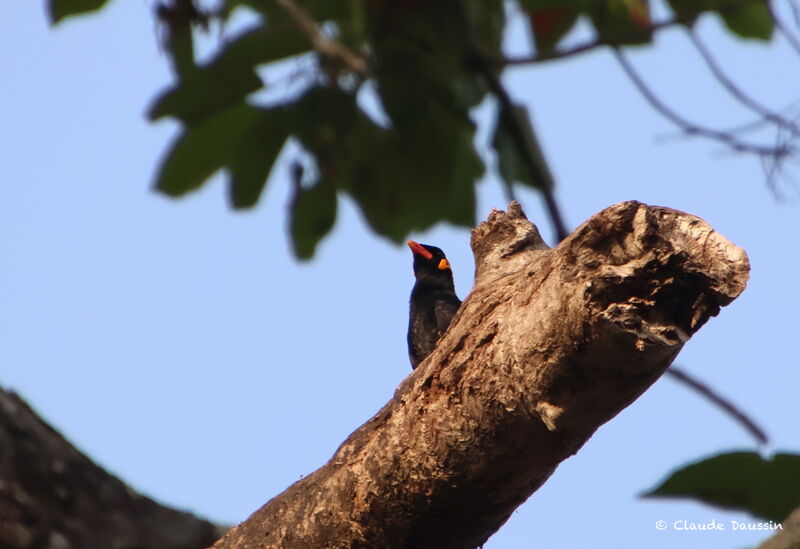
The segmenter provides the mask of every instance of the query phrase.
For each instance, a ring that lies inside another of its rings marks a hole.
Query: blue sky
[[[0,384],[21,394],[78,447],[135,488],[160,501],[221,522],[237,523],[293,482],[322,465],[348,434],[376,412],[410,371],[405,346],[408,294],[413,283],[410,251],[369,234],[359,211],[342,199],[336,228],[310,264],[293,261],[285,229],[288,189],[284,162],[272,175],[260,205],[247,213],[230,211],[220,178],[182,200],[170,200],[151,191],[154,166],[178,127],[170,121],[150,125],[143,117],[150,100],[171,80],[147,2],[117,1],[98,16],[69,21],[56,29],[47,28],[42,3],[0,5],[0,75],[0,155],[3,183],[0,187]],[[571,227],[614,202],[631,199],[681,209],[700,216],[749,253],[753,276],[746,292],[689,341],[677,362],[749,411],[771,435],[774,449],[798,450],[798,324],[798,187],[784,181],[780,200],[766,188],[758,160],[733,155],[717,144],[683,138],[648,107],[605,51],[570,60],[506,73],[513,97],[528,102],[558,183],[558,198]],[[655,521],[753,520],[691,503],[641,501],[635,497],[683,463],[717,452],[754,447],[740,427],[671,379],[664,379],[604,427],[537,492],[486,545],[487,549],[545,546],[738,548],[755,545],[764,535],[751,532],[658,532]],[[749,119],[710,77],[680,30],[659,33],[655,47],[636,51],[631,59],[667,102],[699,122],[728,127]],[[711,16],[701,21],[701,32],[729,72],[754,97],[777,108],[798,100],[800,56],[779,39],[769,45],[731,40]],[[414,238],[444,248],[454,267],[459,295],[468,294],[473,270],[468,231],[441,226]],[[479,187],[478,219],[506,203],[492,174]],[[522,191],[522,205],[552,245],[552,234],[536,193]],[[508,39],[511,48],[522,48],[517,28]]]

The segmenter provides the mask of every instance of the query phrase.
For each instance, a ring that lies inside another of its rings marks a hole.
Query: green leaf
[[[463,3],[471,28],[474,34],[474,39],[484,53],[498,58],[502,57],[502,43],[506,20],[503,2],[496,0],[484,0],[479,2],[467,2]]]
[[[356,99],[355,95],[347,93],[336,87],[326,86],[316,86],[311,88],[298,99],[290,109],[291,122],[294,132],[308,147],[317,153],[324,152],[325,155],[336,155],[340,138],[345,138],[355,123],[359,110],[356,104]]]
[[[155,185],[157,190],[171,196],[180,196],[198,188],[218,170],[225,168],[229,175],[229,194],[233,208],[248,208],[257,203],[270,172],[289,134],[285,105],[267,109],[240,103],[232,108],[209,117],[194,126],[186,127],[181,135],[177,138],[160,166]]]
[[[475,183],[483,175],[484,167],[473,146],[474,128],[471,122],[440,108],[428,112],[429,124],[388,130],[372,127],[358,127],[352,149],[364,151],[345,187],[361,208],[370,226],[377,232],[397,242],[404,240],[411,231],[426,229],[440,221],[448,221],[461,226],[473,226],[475,211]]]
[[[594,0],[519,0],[520,5],[525,9],[530,10],[546,10],[564,7],[580,11],[585,9],[589,3],[596,1]]]
[[[164,116],[172,116],[191,124],[205,117],[240,101],[264,85],[255,72],[255,67],[308,52],[311,46],[304,34],[298,31],[295,25],[284,17],[274,17],[267,25],[259,24],[243,32],[224,46],[211,62],[193,71],[184,74],[179,82],[157,98],[148,113],[150,119],[155,120]]]
[[[370,33],[373,37],[375,82],[380,101],[391,122],[390,128],[380,128],[371,123],[359,123],[354,127],[350,148],[357,153],[359,162],[353,163],[344,189],[356,200],[373,230],[395,241],[402,241],[410,231],[426,229],[441,220],[465,226],[474,223],[475,185],[484,172],[484,166],[474,148],[474,127],[468,111],[483,100],[487,92],[486,80],[465,60],[473,53],[464,39],[464,24],[471,28],[473,41],[489,56],[501,56],[502,31],[505,21],[503,1],[463,2],[464,22],[450,2],[423,2],[401,3],[390,0],[375,0],[368,7]]]
[[[315,21],[321,22],[333,19],[343,18],[347,15],[350,8],[350,0],[303,0],[302,2],[298,2],[304,10],[308,12]],[[257,0],[225,0],[221,12],[226,18],[238,7],[247,7],[269,18],[280,17],[285,15],[285,10],[273,1]]]
[[[418,124],[386,129],[377,125],[358,109],[354,97],[334,88],[322,87],[308,91],[290,110],[293,132],[316,161],[320,183],[353,197],[373,230],[395,241],[402,241],[411,231],[424,229],[443,220],[466,226],[473,224],[475,204],[474,185],[483,172],[483,166],[473,147],[474,126],[468,118],[455,115],[451,110],[440,107],[429,110],[425,119]]]
[[[173,71],[182,79],[194,74],[196,68],[194,44],[194,38],[190,22],[182,24],[176,24],[170,25],[166,32],[167,36],[164,42],[164,47],[171,60]]]
[[[589,5],[589,14],[593,25],[599,37],[608,44],[640,44],[649,43],[652,38],[652,32],[649,5],[647,0],[598,0]]]
[[[305,53],[311,50],[311,44],[305,34],[299,31],[294,23],[285,18],[274,18],[266,25],[258,25],[244,32],[227,44],[220,54],[228,62],[235,64],[255,66],[282,60],[287,58]]]
[[[753,452],[733,452],[715,456],[686,466],[670,475],[663,483],[647,492],[641,497],[678,497],[695,499],[716,507],[745,511],[755,516],[778,522],[784,519],[800,502],[800,455],[784,453],[775,454],[772,459],[765,459]]]
[[[55,25],[65,18],[71,16],[83,14],[98,10],[104,6],[108,0],[48,0],[48,10],[51,24]]]
[[[431,109],[448,108],[455,112],[464,113],[481,102],[487,91],[484,80],[465,61],[466,54],[463,26],[453,14],[453,6],[448,2],[419,2],[401,7],[390,1],[383,0],[390,5],[382,10],[373,10],[371,27],[376,36],[373,40],[376,60],[374,74],[384,108],[396,126],[416,126]],[[500,45],[504,20],[502,1],[493,0],[480,2],[464,2],[466,14],[481,50],[490,55],[500,57]]]
[[[300,259],[308,260],[312,257],[320,240],[331,230],[335,222],[337,211],[337,199],[335,186],[325,181],[319,181],[309,188],[297,187],[291,206],[291,233],[294,251],[295,255]]]
[[[185,128],[182,133],[174,142],[160,166],[155,185],[157,190],[171,196],[179,196],[198,188],[213,174],[230,163],[234,152],[239,145],[243,131],[253,124],[253,119],[260,114],[258,110],[248,104],[243,103],[210,117],[195,126]]]
[[[527,9],[526,13],[530,22],[534,37],[537,52],[544,52],[553,51],[559,42],[574,26],[580,14],[579,10],[564,6],[539,9]]]
[[[220,61],[190,72],[174,87],[163,93],[149,110],[148,116],[151,121],[166,116],[174,116],[189,125],[195,124],[207,117],[234,104],[240,103],[246,96],[262,87],[262,82],[250,65]]]
[[[521,183],[536,189],[552,188],[555,184],[548,165],[535,134],[527,108],[522,105],[516,105],[510,115],[514,117],[525,133],[525,148],[529,152],[535,169],[534,173],[526,160],[522,155],[519,145],[512,135],[509,130],[508,123],[504,123],[505,113],[500,113],[496,122],[492,144],[497,154],[499,171],[501,176],[507,184]]]
[[[223,4],[220,11],[224,19],[229,18],[232,13],[238,8],[242,7],[249,8],[266,16],[267,7],[270,3],[259,0],[224,0]]]
[[[678,18],[686,22],[688,26],[692,26],[698,15],[705,11],[717,9],[723,0],[668,0],[668,4]]]
[[[207,16],[198,9],[193,2],[189,1],[176,2],[168,3],[155,3],[156,20],[160,23],[161,31],[164,36],[162,40],[165,51],[169,57],[174,71],[180,78],[184,78],[196,69],[193,27],[198,26],[204,27],[208,21]]]
[[[230,176],[230,192],[231,202],[234,208],[248,208],[256,204],[264,187],[268,176],[289,135],[284,108],[278,107],[271,109],[257,109],[257,113],[246,123],[228,164]]]
[[[764,40],[770,40],[774,31],[774,23],[765,0],[668,0],[670,6],[677,16],[691,26],[701,13],[707,11],[715,12],[723,21],[730,31],[743,38],[752,38]]]
[[[719,14],[728,28],[734,33],[743,38],[751,38],[769,41],[773,35],[774,25],[769,9],[765,2],[761,1],[754,1],[749,3],[744,3],[728,9],[720,9]]]

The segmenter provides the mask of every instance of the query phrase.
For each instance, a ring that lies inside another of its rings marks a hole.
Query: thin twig
[[[627,41],[637,39],[643,31],[654,32],[678,25],[691,23],[692,18],[681,18],[676,16],[665,20],[653,23],[646,29],[637,28],[630,36],[619,37],[616,41],[612,42],[599,36],[566,49],[537,52],[532,55],[517,57],[511,57],[493,60],[493,64],[498,66],[542,63],[570,57],[604,46],[617,47]],[[800,54],[800,40],[787,28],[785,24],[776,14],[770,2],[765,1],[774,25],[781,33],[795,50]],[[798,26],[800,26],[800,9],[793,2],[789,2]]]
[[[596,48],[608,45],[605,41],[598,38],[596,39],[587,41],[566,49],[540,52],[529,56],[513,57],[507,57],[495,60],[494,64],[500,66],[532,64],[543,63],[570,57],[592,50]]]
[[[685,385],[699,393],[732,417],[736,421],[742,425],[760,444],[767,445],[769,441],[768,437],[762,429],[751,419],[747,415],[728,400],[718,394],[707,385],[694,378],[683,370],[671,365],[665,372],[679,382]]]
[[[797,136],[800,132],[800,128],[790,121],[771,111],[751,98],[746,94],[727,76],[703,42],[695,32],[688,28],[686,30],[690,40],[701,56],[711,72],[727,91],[741,103],[752,110],[756,112],[772,123],[787,130],[790,134]]]
[[[764,169],[766,182],[768,186],[776,197],[776,198],[780,198],[779,186],[776,183],[782,171],[783,163],[776,161],[773,159],[762,158],[762,165]],[[775,138],[776,146],[785,146],[786,142],[791,140],[794,136],[791,135],[787,136],[782,135],[787,131],[783,127],[778,127]]]
[[[777,15],[774,9],[769,1],[765,2],[771,18],[775,26],[781,33],[797,53],[800,54],[800,40],[791,32],[789,30],[781,19]],[[799,26],[800,26],[800,17],[798,8],[795,6],[794,2],[789,2],[794,16]]]
[[[697,125],[683,118],[664,104],[647,85],[633,67],[619,48],[613,48],[612,50],[616,59],[626,74],[649,104],[658,112],[689,135],[697,135],[719,141],[725,144],[736,152],[744,152],[781,159],[791,152],[790,147],[786,146],[775,148],[742,141],[728,133]]]
[[[762,117],[755,120],[725,129],[724,132],[734,135],[759,130],[770,124],[770,121],[766,120]],[[791,124],[797,127],[796,121],[800,120],[800,116],[794,115],[792,111],[797,111],[800,105],[800,101],[795,101],[790,104],[776,111],[779,116],[787,121]]]
[[[496,66],[514,65],[542,63],[574,56],[604,46],[617,47],[626,42],[639,38],[643,32],[655,32],[678,25],[688,25],[698,16],[695,15],[691,17],[683,18],[675,16],[664,20],[652,23],[647,29],[637,28],[627,36],[618,37],[616,41],[609,41],[599,36],[566,49],[537,52],[533,55],[492,60]],[[769,1],[766,4],[774,24],[794,49],[800,53],[800,40],[791,32],[786,27],[785,23],[778,17]],[[800,25],[800,9],[793,2],[789,3],[799,27]]]
[[[797,25],[800,29],[800,7],[799,9],[795,0],[789,0],[789,5],[792,12],[796,27]]]
[[[320,29],[316,21],[300,6],[293,0],[276,0],[290,16],[298,27],[306,36],[317,51],[326,57],[336,60],[342,65],[353,72],[364,75],[367,71],[367,64],[363,57],[353,52],[343,45],[327,37]]]
[[[727,128],[723,131],[732,135],[742,134],[760,130],[769,125],[769,121],[763,118],[759,118],[748,122],[742,123],[736,126]]]
[[[599,36],[593,39],[571,47],[566,49],[540,52],[530,56],[504,58],[503,60],[498,60],[497,64],[504,65],[516,65],[541,63],[571,57],[599,47],[608,46],[614,47],[629,40],[637,39],[645,32],[654,32],[666,28],[685,23],[681,18],[674,17],[663,21],[652,23],[648,29],[638,28],[629,36],[623,36],[613,43],[606,40]]]

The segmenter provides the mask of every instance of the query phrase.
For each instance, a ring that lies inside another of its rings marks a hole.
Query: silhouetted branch
[[[614,47],[621,43],[638,38],[646,30],[653,32],[684,23],[682,19],[674,17],[660,22],[652,23],[648,29],[637,28],[629,37],[625,36],[619,37],[617,42],[612,43],[598,36],[593,39],[563,50],[559,50],[539,52],[530,56],[514,57],[510,57],[498,60],[496,64],[501,65],[517,65],[541,63],[570,57],[598,48],[605,46],[609,46]]]
[[[785,169],[787,162],[778,162],[773,159],[762,157],[762,168],[764,172],[766,181],[772,192],[779,196],[779,190],[776,182],[779,177],[783,177],[791,182],[797,182],[791,176]],[[786,129],[779,127],[775,137],[776,147],[787,146],[787,143],[795,136],[786,136]]]
[[[613,52],[616,59],[626,74],[642,95],[653,108],[672,123],[689,135],[697,135],[721,142],[736,152],[752,153],[764,157],[772,158],[777,161],[783,158],[793,151],[787,143],[777,147],[771,147],[743,141],[729,133],[698,125],[682,117],[663,103],[647,85],[619,48],[613,48]]]
[[[605,46],[617,47],[624,43],[636,40],[645,31],[654,33],[658,31],[678,25],[690,25],[697,16],[693,14],[690,18],[674,16],[665,20],[651,23],[649,27],[644,28],[638,27],[631,30],[629,35],[617,36],[614,42],[599,36],[579,44],[565,49],[540,52],[527,56],[505,58],[501,60],[496,60],[496,64],[503,66],[508,65],[533,64],[546,62],[570,57]],[[788,29],[783,21],[776,13],[770,1],[765,1],[774,25],[796,51],[800,54],[800,40]],[[790,1],[789,4],[796,22],[800,28],[800,10],[794,1]],[[714,11],[725,11],[722,7]]]
[[[672,365],[665,373],[702,395],[729,415],[749,432],[760,444],[764,445],[768,444],[768,437],[762,429],[742,411],[729,401],[715,392],[712,388],[696,379],[681,369]]]
[[[796,0],[789,0],[789,6],[792,11],[796,26],[800,27],[800,7],[799,9]]]
[[[736,98],[743,105],[759,114],[768,121],[786,130],[791,134],[795,136],[800,135],[800,129],[797,125],[760,104],[746,94],[727,76],[711,53],[696,33],[687,27],[687,34],[690,40],[699,53],[714,76],[728,92]]]
[[[777,16],[771,2],[767,1],[765,3],[775,26],[799,55],[800,53],[800,41],[786,26],[780,17]],[[792,0],[789,4],[797,25],[800,26],[800,10]]]

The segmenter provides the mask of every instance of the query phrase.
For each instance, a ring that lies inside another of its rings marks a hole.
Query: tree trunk
[[[474,548],[484,543],[532,493],[546,481],[561,461],[576,453],[595,431],[643,393],[669,366],[686,341],[712,316],[743,292],[750,271],[746,254],[697,217],[674,210],[625,201],[592,217],[556,248],[549,249],[515,202],[507,213],[495,210],[471,235],[476,264],[476,284],[433,353],[400,385],[391,401],[346,440],[327,464],[278,495],[214,545],[214,549],[269,548]]]
[[[18,396],[0,389],[0,549],[199,549],[206,547],[219,537],[219,529],[210,523],[187,513],[168,508],[136,493],[122,482],[93,463],[47,424]]]

